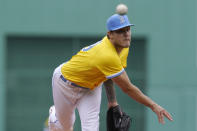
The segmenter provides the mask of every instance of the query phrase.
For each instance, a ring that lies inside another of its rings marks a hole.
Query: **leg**
[[[49,110],[49,120],[48,121],[49,131],[63,131],[63,129],[56,116],[56,114],[55,107],[53,106],[51,106]]]
[[[100,86],[98,87],[92,91],[91,91],[84,96],[82,98],[78,103],[77,106],[78,111],[80,116],[81,122],[82,131],[99,131],[99,117],[100,109],[101,99],[101,95],[102,87]]]
[[[57,117],[58,122],[63,130],[61,131],[72,131],[75,119],[75,110],[76,106],[74,102],[73,104],[74,98],[71,88],[66,85],[65,84],[60,78],[61,73],[60,71],[61,67],[58,67],[55,71],[52,80],[53,93],[53,97],[55,108],[55,117]]]
[[[64,97],[62,93],[61,95],[61,92],[56,91],[55,89],[54,91],[55,95],[54,96],[54,103],[56,111],[56,114],[55,114],[58,119],[59,123],[61,124],[63,129],[65,129],[62,131],[72,131],[73,129],[73,127],[75,119],[75,105],[70,102],[70,101],[65,98]]]

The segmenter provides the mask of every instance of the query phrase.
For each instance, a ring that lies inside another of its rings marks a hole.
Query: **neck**
[[[120,54],[120,52],[121,52],[123,48],[121,47],[119,47],[115,46],[115,48],[118,54]]]

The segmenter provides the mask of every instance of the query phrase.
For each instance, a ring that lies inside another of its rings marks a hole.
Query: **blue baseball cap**
[[[123,15],[115,14],[110,17],[108,19],[106,25],[107,23],[107,27],[108,31],[112,31],[116,30],[129,26],[134,26],[134,24],[130,24],[129,20],[127,16],[128,15]]]

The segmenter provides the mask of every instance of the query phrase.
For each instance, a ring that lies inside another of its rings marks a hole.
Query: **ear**
[[[112,33],[109,31],[108,30],[107,35],[110,35]]]
[[[112,36],[112,32],[108,31],[107,34],[108,39],[110,39]]]

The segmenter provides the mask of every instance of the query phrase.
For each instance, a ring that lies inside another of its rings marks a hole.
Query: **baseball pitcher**
[[[127,64],[127,58],[130,44],[131,40],[131,31],[130,29],[133,24],[130,24],[128,17],[125,15],[114,14],[108,18],[107,23],[107,34],[102,40],[95,43],[82,49],[68,61],[62,64],[56,68],[53,74],[52,81],[53,98],[54,102],[54,107],[51,108],[51,112],[49,118],[49,125],[50,131],[73,131],[73,127],[75,119],[75,110],[77,109],[79,113],[81,124],[82,131],[99,131],[99,116],[101,100],[101,87],[104,82],[110,81],[116,83],[122,90],[125,93],[138,102],[143,104],[151,109],[158,116],[159,122],[164,123],[164,117],[167,117],[170,121],[172,118],[168,112],[145,95],[134,85],[130,81],[124,68],[126,68]],[[105,85],[105,86],[108,97],[108,101],[109,109],[118,105],[117,100],[112,98],[114,98],[113,87],[109,84]]]

